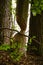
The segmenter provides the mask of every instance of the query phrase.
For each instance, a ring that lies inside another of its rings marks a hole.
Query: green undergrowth
[[[21,45],[17,43],[15,43],[11,45],[7,44],[2,44],[0,47],[0,51],[6,51],[10,54],[9,55],[13,61],[19,61],[21,58],[23,54],[24,53],[19,52],[19,50],[21,47]]]

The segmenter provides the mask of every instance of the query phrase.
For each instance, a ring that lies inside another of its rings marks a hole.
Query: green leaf
[[[36,36],[33,36],[32,39],[36,38]]]
[[[32,42],[32,38],[29,39],[29,44],[33,43]]]
[[[37,13],[35,11],[31,13],[33,13],[33,16],[36,16]]]

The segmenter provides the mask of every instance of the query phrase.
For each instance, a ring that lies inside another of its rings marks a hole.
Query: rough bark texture
[[[10,28],[11,18],[10,20],[11,15],[10,10],[11,5],[9,4],[11,4],[11,0],[5,0],[4,13],[3,24],[3,28],[9,28]],[[7,29],[5,29],[3,32],[4,39],[4,43],[5,43],[9,44],[10,42],[10,31]],[[9,37],[9,38],[8,39],[8,37]]]
[[[27,26],[27,22],[28,12],[28,8],[29,0],[17,0],[17,4],[16,11],[16,18],[17,22],[20,27],[21,30],[20,33],[25,34],[26,26]],[[23,36],[18,33],[14,36],[14,41],[16,42],[20,42],[21,45],[22,43],[22,47],[25,46],[26,42],[26,37]],[[21,49],[24,50],[24,48]],[[25,40],[25,41],[24,42],[24,40]]]
[[[0,0],[0,28],[10,28],[10,23],[11,23],[10,17],[11,17],[11,13],[10,13],[10,5],[11,3],[10,4],[11,0],[5,0],[3,1],[3,0]],[[10,37],[10,31],[6,29],[2,30],[2,29],[0,30],[0,44],[2,42],[2,43],[10,43],[10,38],[7,38]],[[7,37],[7,36],[9,36]],[[3,41],[3,42],[2,41]]]
[[[27,0],[22,1],[24,0],[19,1],[21,0],[17,0],[17,4],[16,11],[17,22],[23,32],[24,30],[25,32],[27,23],[28,11],[28,7],[29,1]]]

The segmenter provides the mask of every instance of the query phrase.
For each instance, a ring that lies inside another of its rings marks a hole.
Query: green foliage
[[[13,51],[13,53],[12,51],[10,55],[11,57],[14,61],[18,61],[22,58],[20,57],[24,54],[21,52],[19,52],[19,51],[22,46],[21,44],[17,42],[15,44],[12,38],[11,40],[12,43],[11,48],[15,49]]]
[[[41,54],[40,45],[37,43],[33,41],[32,42],[33,38],[35,41],[36,36],[34,36],[30,38],[28,43],[27,50],[28,48],[28,52],[39,55]]]
[[[30,38],[29,41],[30,46],[32,42],[32,40],[36,38],[36,36],[34,36]]]
[[[15,44],[13,41],[13,39],[11,39],[12,45],[7,44],[3,44],[0,46],[0,50],[9,52],[9,56],[11,57],[14,62],[15,60],[15,62],[20,60],[22,55],[23,55],[23,53],[19,51],[22,46],[20,45],[21,44],[16,42]]]
[[[24,55],[22,53],[18,52],[17,48],[15,51],[14,49],[14,51],[10,53],[10,55],[14,62],[15,61],[19,61],[20,60],[22,55]]]
[[[36,15],[41,13],[43,10],[43,0],[32,0],[32,5],[31,9],[34,16],[36,16]]]
[[[0,50],[5,50],[6,52],[9,48],[10,50],[10,45],[6,44],[2,44],[0,47]]]
[[[23,55],[23,54],[24,53],[19,50],[24,47],[23,46],[22,44],[17,42],[15,44],[12,38],[10,41],[11,41],[11,44],[3,44],[0,46],[0,50],[3,51],[7,51],[8,52],[10,57],[11,57],[14,62],[15,60],[15,62],[20,60]],[[25,48],[27,47],[25,46],[24,46]]]

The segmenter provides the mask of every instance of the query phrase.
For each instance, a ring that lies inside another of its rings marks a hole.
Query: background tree
[[[0,17],[1,22],[0,20],[1,28],[10,28],[11,18],[11,10],[10,12],[11,6],[11,0],[7,0],[1,1],[3,0],[0,1],[1,7],[0,5],[1,10],[0,8],[1,12],[0,15],[1,13],[1,19]],[[1,35],[0,36],[2,37],[3,41],[3,43],[10,43],[10,31],[8,29],[4,29],[1,31]],[[8,39],[8,37],[9,37],[9,38]]]
[[[5,7],[4,9],[5,5],[5,0],[0,0],[0,44],[3,43],[3,33],[1,29],[3,25],[3,23],[4,13]]]
[[[40,37],[41,47],[41,52],[43,57],[43,10],[41,13],[40,19],[41,18],[40,20],[41,24],[40,23],[41,29],[40,33],[41,33]]]
[[[11,20],[11,10],[10,12],[12,0],[6,0],[5,3],[5,14],[4,12],[5,16],[3,20],[3,28],[9,28],[7,29],[5,29],[3,34],[4,36],[4,43],[10,43],[10,30],[8,30],[10,28]],[[8,37],[9,37],[9,38],[8,39]]]
[[[35,52],[35,55],[36,53],[39,54],[39,50],[42,54],[43,55],[43,51],[42,50],[43,50],[43,42],[42,41],[43,40],[43,33],[42,32],[43,31],[43,22],[42,21],[43,21],[42,17],[43,18],[42,14],[43,16],[42,11],[43,11],[43,4],[42,3],[43,3],[43,1],[42,0],[41,1],[40,0],[38,1],[36,0],[36,1],[33,0],[31,4],[30,30],[29,30],[29,35],[31,38],[32,36],[36,36],[36,39],[32,41],[32,43],[31,43],[31,47],[35,45],[35,47],[38,49],[37,52]],[[35,50],[33,50],[33,53]],[[38,52],[38,53],[37,52]]]

